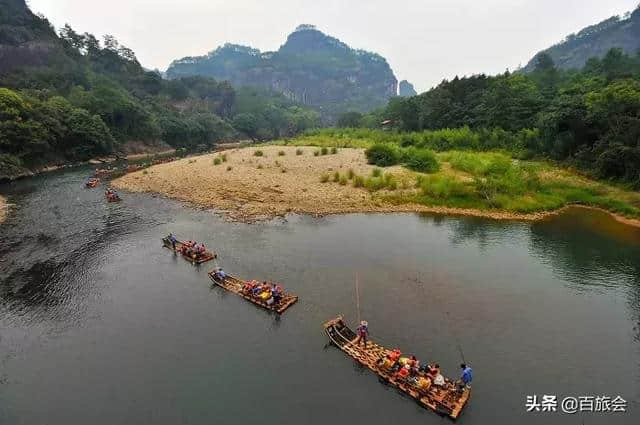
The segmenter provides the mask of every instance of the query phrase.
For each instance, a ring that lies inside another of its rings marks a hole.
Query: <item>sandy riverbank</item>
[[[0,223],[4,222],[6,219],[8,215],[8,203],[5,197],[0,196]]]
[[[317,215],[363,212],[433,212],[446,214],[478,216],[499,219],[533,221],[557,213],[557,211],[528,214],[407,204],[394,204],[381,199],[380,193],[371,193],[361,188],[355,188],[350,184],[320,183],[320,175],[338,172],[345,174],[350,168],[358,175],[368,175],[374,167],[367,164],[363,149],[340,149],[337,154],[314,156],[315,147],[261,146],[226,151],[226,161],[214,166],[214,160],[220,153],[204,155],[154,166],[146,170],[128,174],[112,182],[115,187],[134,192],[152,192],[200,206],[225,211],[232,219],[242,221],[253,221],[286,214],[290,212]],[[410,179],[410,172],[400,166],[385,170],[401,178],[405,176]],[[640,226],[640,221],[616,217],[625,223]],[[254,156],[257,150],[263,151],[264,156]],[[298,149],[303,150],[301,155],[295,154]]]

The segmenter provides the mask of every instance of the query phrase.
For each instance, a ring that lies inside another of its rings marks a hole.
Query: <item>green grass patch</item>
[[[423,149],[409,148],[403,154],[403,163],[411,170],[423,173],[434,173],[440,169],[440,165],[434,153],[429,150]]]

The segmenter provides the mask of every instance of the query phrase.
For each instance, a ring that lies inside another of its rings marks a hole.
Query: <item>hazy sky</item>
[[[77,32],[90,32],[100,37],[105,34],[112,34],[123,44],[133,49],[143,66],[165,70],[173,59],[204,54],[226,42],[249,45],[264,51],[277,49],[299,23],[315,24],[320,30],[341,40],[353,47],[377,52],[387,59],[398,79],[407,79],[415,85],[418,91],[424,91],[445,78],[480,73],[494,74],[523,65],[538,51],[559,41],[569,34],[614,15],[635,9],[638,0],[309,0],[79,0],[28,0],[34,12],[41,12],[58,28],[68,22]]]

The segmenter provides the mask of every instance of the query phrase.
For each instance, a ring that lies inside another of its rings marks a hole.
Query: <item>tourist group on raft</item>
[[[269,306],[277,305],[282,299],[285,293],[284,288],[280,285],[274,282],[269,282],[265,281],[261,282],[257,280],[253,280],[244,283],[240,292],[244,295],[266,303]],[[213,274],[215,278],[221,281],[225,280],[227,276],[222,267],[218,267],[214,270]]]
[[[105,195],[107,199],[109,202],[120,201],[121,199],[119,195],[114,189],[110,188],[109,188],[105,191]]]
[[[89,179],[85,184],[86,187],[89,188],[93,188],[97,187],[100,183],[100,179],[96,177],[91,177],[93,178],[89,178]]]
[[[284,289],[279,285],[275,283],[269,283],[266,281],[261,282],[253,280],[244,285],[242,289],[243,294],[257,298],[258,298],[264,301],[269,305],[278,304],[284,295]]]
[[[432,385],[443,387],[447,384],[444,377],[440,372],[440,367],[438,363],[422,363],[414,355],[404,356],[399,349],[395,348],[377,361],[377,366],[382,369],[390,373],[395,379],[404,381],[413,385],[419,389],[428,390]],[[459,389],[470,388],[473,377],[472,368],[465,363],[461,363],[460,367],[462,371],[460,378],[456,383]],[[364,345],[364,349],[367,350],[367,340],[369,332],[367,321],[362,320],[356,330],[357,337],[352,344]]]
[[[121,199],[117,192],[112,188],[109,187],[105,192],[105,196],[108,202],[113,202],[120,201]],[[97,177],[90,177],[85,184],[85,188],[96,188],[100,183],[100,179]]]
[[[166,237],[171,244],[173,249],[177,252],[188,257],[193,257],[197,258],[202,256],[207,253],[206,248],[204,243],[198,243],[193,240],[181,242],[179,247],[177,249],[177,245],[179,242],[175,236],[171,233]]]

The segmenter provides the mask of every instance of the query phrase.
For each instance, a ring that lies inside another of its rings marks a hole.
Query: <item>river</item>
[[[124,193],[121,204],[104,203],[103,189],[84,190],[87,169],[53,173],[0,186],[0,193],[17,205],[0,229],[0,423],[8,425],[229,424],[439,424],[448,422],[387,386],[327,342],[321,323],[342,313],[352,325],[356,319],[354,280],[358,273],[362,317],[368,319],[372,338],[389,347],[397,346],[425,360],[439,362],[446,375],[457,377],[462,356],[474,367],[473,395],[458,424],[633,424],[640,420],[640,229],[624,226],[601,212],[579,209],[536,223],[504,222],[476,218],[407,214],[360,214],[324,217],[294,216],[257,224],[230,223],[217,214],[151,195]],[[211,264],[195,267],[160,246],[160,237],[170,232],[214,246],[226,271],[244,278],[275,279],[301,297],[280,319],[211,284],[206,273]],[[525,412],[526,395],[621,396],[627,401],[627,413],[599,413]]]

